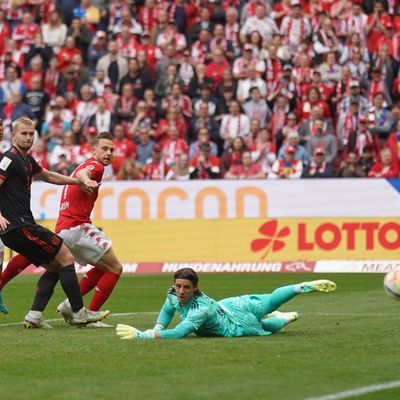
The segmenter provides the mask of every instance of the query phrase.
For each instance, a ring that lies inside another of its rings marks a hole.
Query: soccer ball
[[[392,271],[387,273],[384,278],[384,288],[386,292],[389,296],[398,300],[400,300],[400,270],[395,270],[397,271]]]

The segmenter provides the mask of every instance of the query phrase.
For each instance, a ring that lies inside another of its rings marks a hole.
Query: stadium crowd
[[[10,122],[24,115],[36,120],[37,137],[32,153],[43,167],[66,174],[91,155],[91,145],[97,133],[108,131],[113,135],[115,142],[114,160],[104,179],[130,180],[238,179],[263,179],[331,177],[398,177],[400,164],[400,2],[396,0],[196,0],[137,0],[1,0],[0,5],[0,117],[4,120],[5,134],[2,151],[10,146]]]

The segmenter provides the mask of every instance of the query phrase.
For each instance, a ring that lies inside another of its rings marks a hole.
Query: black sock
[[[37,284],[35,298],[34,296],[33,304],[31,309],[34,311],[38,311],[42,312],[45,308],[51,297],[54,291],[54,289],[59,279],[59,275],[57,273],[46,271],[40,278]]]
[[[73,312],[78,312],[83,306],[83,302],[77,277],[74,266],[73,264],[63,267],[59,271],[60,283],[70,303]]]

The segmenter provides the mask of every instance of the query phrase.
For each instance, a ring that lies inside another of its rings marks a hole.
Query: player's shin
[[[98,283],[95,289],[95,292],[89,306],[89,310],[93,311],[97,311],[104,304],[111,294],[120,277],[120,275],[109,272],[105,272],[98,282]]]
[[[106,272],[96,268],[92,268],[84,274],[80,281],[80,288],[82,296],[83,296],[95,288],[99,281],[105,273]]]
[[[8,263],[1,276],[0,288],[0,292],[6,284],[25,269],[32,263],[28,260],[28,259],[23,256],[19,254],[15,256],[8,262]]]
[[[83,302],[77,277],[74,266],[73,264],[67,266],[63,267],[59,270],[60,283],[70,303],[73,312],[76,313],[83,309]]]
[[[25,317],[24,322],[24,328],[52,328],[46,322],[43,318],[42,313],[50,299],[54,291],[54,289],[59,279],[59,275],[57,273],[46,271],[40,278],[37,284],[36,291],[31,310],[29,312]]]

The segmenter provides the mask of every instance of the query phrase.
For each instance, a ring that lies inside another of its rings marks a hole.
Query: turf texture
[[[337,291],[332,293],[312,293],[298,296],[282,307],[281,311],[298,311],[301,317],[281,333],[267,337],[239,338],[198,338],[194,336],[181,340],[135,341],[121,341],[116,337],[114,329],[77,329],[66,326],[55,312],[56,307],[63,298],[62,290],[58,288],[45,313],[46,318],[52,321],[53,330],[25,330],[18,324],[29,309],[37,276],[19,276],[4,289],[3,294],[10,311],[9,315],[0,314],[0,399],[162,399],[259,399],[300,400],[400,379],[400,351],[399,340],[400,302],[391,299],[384,293],[381,274],[334,274],[314,275],[284,274],[248,274],[212,275],[202,274],[200,278],[200,289],[215,299],[250,293],[268,293],[278,286],[309,280],[323,278],[334,280],[338,285]],[[106,322],[110,324],[125,323],[144,329],[151,327],[162,304],[172,276],[150,276],[123,276],[107,305],[113,313],[122,314],[109,317]],[[400,388],[357,397],[363,400],[400,399]]]

